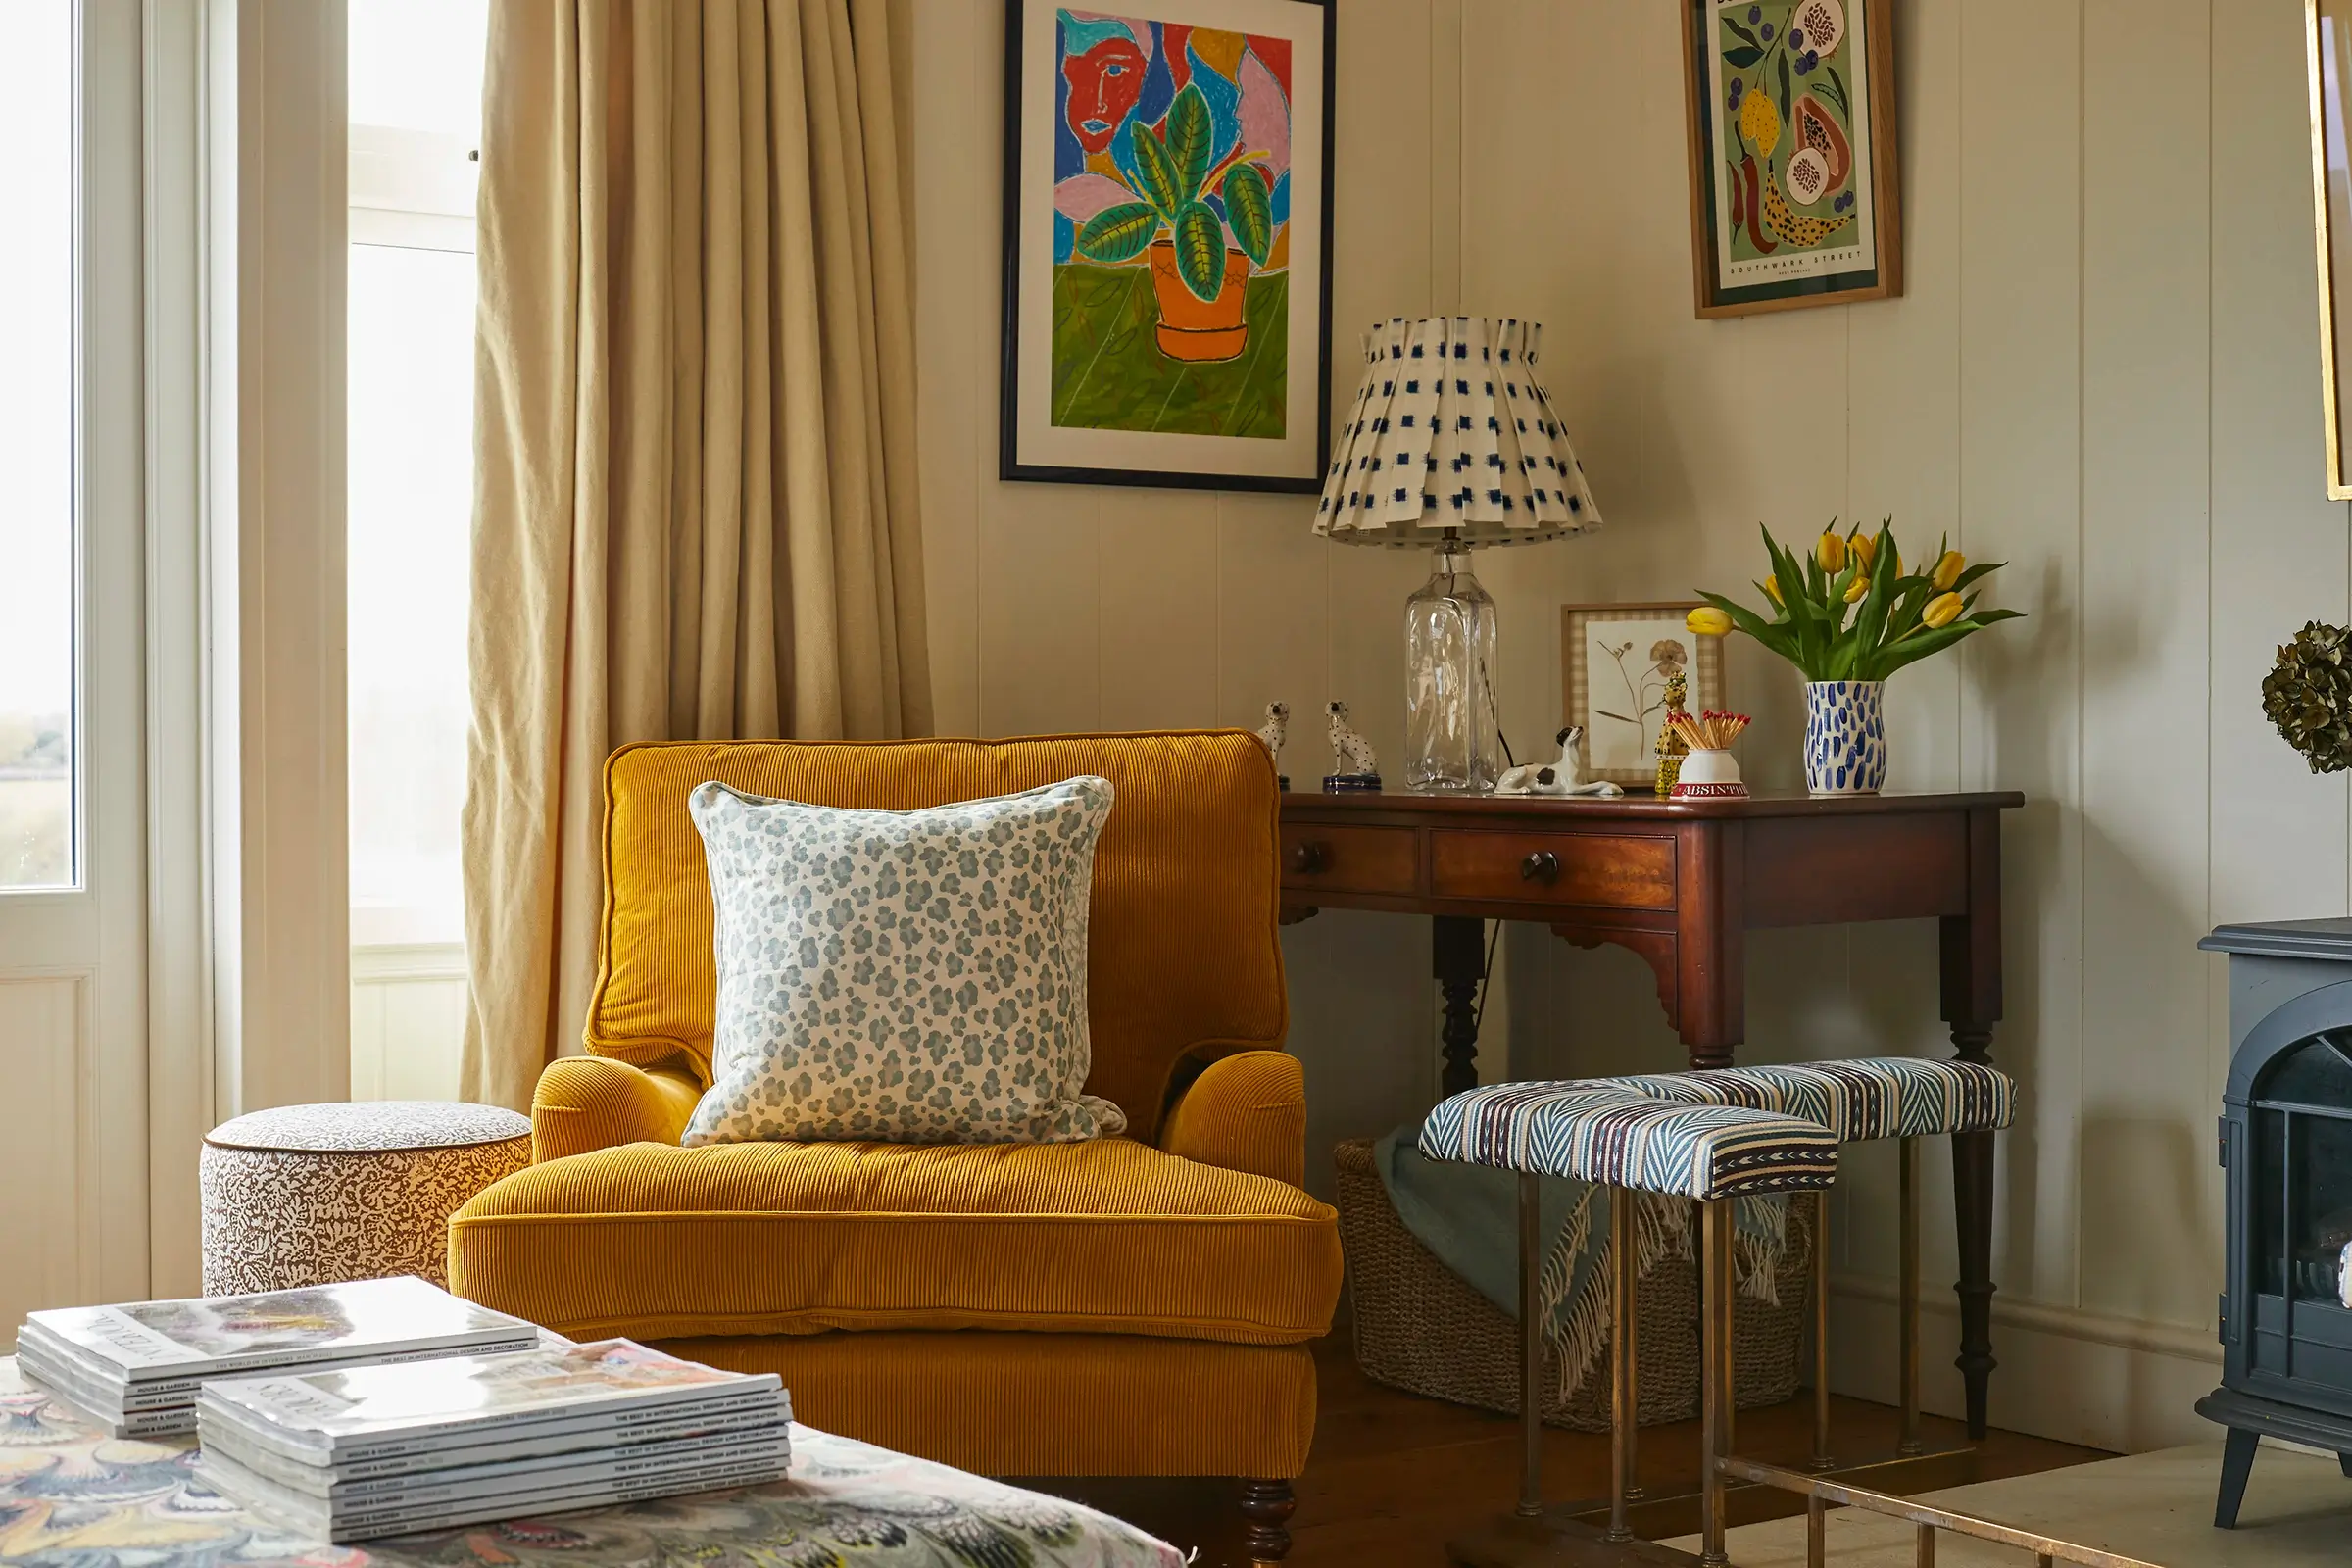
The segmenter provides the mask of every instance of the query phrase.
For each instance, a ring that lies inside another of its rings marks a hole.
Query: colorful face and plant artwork
[[[1281,440],[1288,417],[1292,103],[1290,40],[1161,21],[1062,9],[1056,14],[1056,117],[1054,164],[1052,422],[1059,426]]]
[[[1868,286],[1880,270],[1882,242],[1874,161],[1888,150],[1873,146],[1869,38],[1874,0],[1706,0],[1710,52],[1703,61],[1712,100],[1711,239],[1716,288],[1727,301],[1749,303]]]

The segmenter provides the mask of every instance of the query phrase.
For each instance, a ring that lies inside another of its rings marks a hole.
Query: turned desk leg
[[[1444,1003],[1442,1093],[1448,1097],[1473,1089],[1479,1084],[1476,1064],[1478,1032],[1476,999],[1485,964],[1485,922],[1481,918],[1440,915],[1433,918],[1433,972],[1441,987]]]
[[[1971,810],[1968,834],[1968,912],[1940,921],[1940,986],[1943,1017],[1949,1022],[1956,1059],[1989,1065],[1992,1027],[2002,1014],[1999,810]],[[1990,1324],[1995,1152],[1992,1132],[1957,1134],[1951,1139],[1959,1270],[1960,1352],[1955,1361],[1965,1380],[1968,1431],[1973,1440],[1986,1436],[1989,1378],[1996,1364],[1992,1353]]]
[[[1989,1378],[1997,1364],[1991,1347],[1990,1310],[1995,1288],[1991,1276],[1994,1196],[1995,1135],[1990,1131],[1956,1134],[1951,1138],[1960,1278],[1955,1287],[1960,1310],[1960,1352],[1954,1361],[1965,1380],[1968,1431],[1973,1441],[1986,1436]],[[1954,1030],[1953,1037],[1961,1060],[1988,1062],[1989,1029],[1970,1031]]]

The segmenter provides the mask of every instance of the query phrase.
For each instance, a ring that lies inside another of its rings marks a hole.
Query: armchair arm
[[[542,1163],[571,1154],[636,1142],[678,1144],[704,1089],[699,1080],[686,1066],[646,1069],[615,1059],[592,1056],[568,1056],[553,1062],[538,1080],[532,1106],[533,1163]]]
[[[1163,1152],[1211,1165],[1267,1176],[1297,1187],[1303,1187],[1305,1112],[1302,1070],[1298,1061],[1283,1051],[1253,1050],[1231,1054],[1209,1064],[1182,1095],[1164,1121],[1160,1146]]]

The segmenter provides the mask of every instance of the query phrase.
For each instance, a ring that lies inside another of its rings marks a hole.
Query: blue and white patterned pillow
[[[1081,1092],[1091,1064],[1087,981],[1089,905],[1095,846],[1114,800],[1104,778],[1081,776],[1023,793],[903,812],[826,808],[755,796],[708,781],[690,795],[689,811],[704,840],[713,901],[717,983],[712,1084],[696,1108],[682,1143],[827,1140],[925,1143],[1069,1142],[1121,1133],[1125,1114],[1112,1102]]]

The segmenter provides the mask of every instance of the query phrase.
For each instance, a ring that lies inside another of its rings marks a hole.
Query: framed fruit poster
[[[1703,318],[1891,297],[1902,291],[1890,0],[1689,0],[1685,37],[1695,310]]]
[[[1001,476],[1008,479],[1319,492],[1328,456],[1333,8],[1322,0],[1135,0],[1104,11],[1006,0]]]

